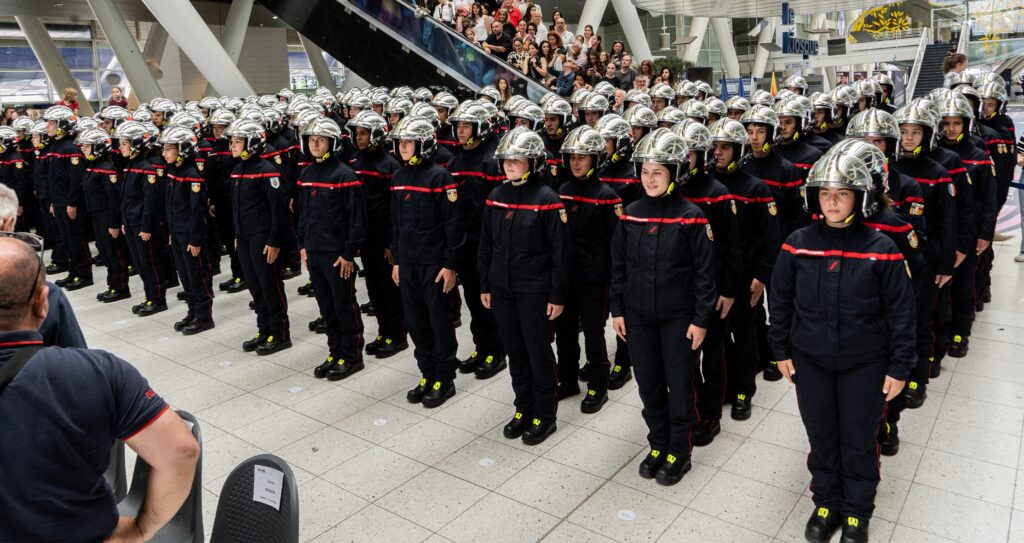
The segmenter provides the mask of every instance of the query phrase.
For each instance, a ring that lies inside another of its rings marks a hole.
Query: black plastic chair
[[[284,460],[274,455],[265,454],[253,457],[243,462],[229,474],[221,491],[212,530],[211,543],[246,543],[258,541],[262,543],[297,543],[299,539],[299,502],[297,485],[293,472]],[[257,465],[272,468],[284,473],[282,485],[279,510],[253,499],[255,469]]]
[[[111,451],[110,459],[110,463],[105,473],[105,478],[113,493],[116,501],[120,502],[126,497],[127,491],[126,466],[125,453],[125,445],[123,441],[117,440]]]
[[[172,519],[156,533],[151,541],[157,543],[204,543],[204,536],[202,510],[202,438],[200,428],[194,416],[184,411],[177,411],[179,416],[191,425],[192,434],[200,445],[200,454],[197,463],[191,490],[183,505]],[[118,505],[119,515],[124,516],[137,516],[146,493],[151,468],[141,457],[136,462],[131,486],[126,497]]]

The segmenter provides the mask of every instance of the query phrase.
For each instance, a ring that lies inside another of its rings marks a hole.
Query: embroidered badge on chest
[[[567,213],[565,209],[559,209],[559,217],[560,219],[563,223],[567,223],[568,219],[568,217]]]
[[[617,217],[621,217],[623,214],[623,205],[620,203],[614,205],[614,211]]]
[[[457,201],[458,197],[457,189],[453,188],[451,189],[447,189],[446,193],[448,201],[454,203]]]
[[[769,202],[768,205],[768,210],[771,216],[777,216],[778,211],[775,202]]]
[[[201,184],[199,183],[191,183],[191,189],[193,193],[199,193],[201,189]]]
[[[911,248],[916,249],[919,247],[919,240],[915,231],[910,231],[907,235],[909,244]]]
[[[270,178],[270,186],[275,189],[279,189],[280,185],[280,178],[276,177],[272,177],[274,178]]]

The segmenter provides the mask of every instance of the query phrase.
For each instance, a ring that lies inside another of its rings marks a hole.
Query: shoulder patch
[[[15,162],[15,167],[18,169],[22,169],[24,166],[24,162],[22,162],[18,161],[20,162]]]
[[[924,204],[920,203],[912,203],[909,211],[910,215],[915,216],[919,216],[923,215],[924,208]]]
[[[80,162],[80,158],[76,156],[72,156],[70,159],[71,164],[76,165],[78,165]]]
[[[735,201],[735,200],[730,199],[730,207],[733,214],[736,215],[738,214],[737,205]]]
[[[109,179],[112,184],[116,184],[118,182],[118,178],[117,175],[112,175],[114,174],[110,175],[109,174]]]
[[[275,189],[279,189],[280,187],[280,178],[278,177],[272,177],[274,178],[270,178],[270,182],[269,183],[271,187]]]
[[[555,164],[551,164],[549,170],[551,175],[557,177],[558,173],[558,166]]]
[[[159,176],[163,176],[165,172],[164,168],[159,166],[157,167],[156,168],[156,174]]]
[[[192,192],[197,193],[199,193],[201,189],[201,183],[191,183],[191,188]]]
[[[777,216],[778,212],[776,203],[773,201],[769,202],[768,203],[768,211],[771,216]]]
[[[279,165],[282,164],[282,160],[280,155],[275,155],[274,158],[274,162]]]
[[[617,203],[615,204],[614,205],[614,209],[615,215],[620,218],[623,214],[623,204],[621,203]]]
[[[205,166],[205,162],[197,162],[196,165],[198,170],[200,171],[204,171]]]
[[[907,235],[909,246],[914,249],[918,249],[919,245],[919,240],[917,236],[915,231],[911,230]]]
[[[156,180],[156,175],[147,175],[147,180],[149,184],[155,184]]]
[[[714,237],[712,228],[710,224],[706,224],[705,226],[706,234],[709,240],[713,242],[714,241]]]
[[[562,208],[560,209],[559,210],[559,216],[560,220],[564,223],[567,223],[568,219],[567,211],[563,208]]]
[[[446,190],[447,201],[454,203],[457,201],[458,197],[457,188],[452,188]]]

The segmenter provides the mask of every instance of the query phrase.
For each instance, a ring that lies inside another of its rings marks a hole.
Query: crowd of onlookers
[[[674,84],[675,76],[668,67],[655,74],[653,62],[648,58],[636,63],[622,41],[614,41],[607,50],[591,25],[585,25],[581,33],[573,33],[557,7],[546,19],[541,7],[530,0],[523,2],[516,0],[417,0],[418,7],[462,35],[485,52],[501,59],[514,68],[564,96],[570,95],[577,88],[588,88],[604,80],[625,92],[634,88],[645,89],[657,83]],[[516,83],[498,75],[492,84],[508,94],[525,94],[525,83],[518,89]]]

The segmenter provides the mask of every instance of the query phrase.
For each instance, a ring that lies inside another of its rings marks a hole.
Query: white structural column
[[[241,53],[253,6],[253,0],[233,0],[229,9],[225,22],[221,39],[221,43],[232,62],[237,66]],[[214,94],[213,84],[208,84],[206,94],[210,95]]]
[[[718,17],[710,19],[711,26],[715,34],[717,43],[721,52],[723,67],[727,78],[736,78],[740,77],[740,71],[738,59],[735,49],[729,19]]]
[[[596,35],[599,31],[599,26],[604,13],[607,7],[609,0],[585,0],[579,21],[574,34],[582,35],[586,26],[591,25]]]
[[[762,27],[758,37],[758,46],[756,50],[751,73],[753,77],[759,78],[763,77],[770,57],[770,52],[765,48],[760,46],[760,44],[773,42],[773,39],[776,28],[776,20],[773,18],[767,18],[762,21]]]
[[[347,67],[346,68],[346,76],[342,84],[340,91],[344,92],[354,88],[364,88],[373,86],[369,82],[357,74]]]
[[[148,9],[166,30],[170,36],[214,88],[221,94],[236,96],[245,96],[254,94],[254,90],[216,38],[188,0],[142,0]]]
[[[705,17],[699,17],[695,16],[691,18],[689,31],[688,35],[696,37],[693,41],[687,45],[683,60],[692,64],[696,64],[699,57],[699,54],[705,38],[709,22],[709,18]]]
[[[337,89],[334,83],[333,77],[325,60],[321,48],[300,33],[299,35],[300,41],[305,51],[315,76],[319,85],[329,89],[332,93],[336,93]]]
[[[113,0],[89,0],[88,2],[100,26],[132,87],[132,93],[136,94],[139,100],[147,102],[162,95],[161,90],[148,67],[142,55],[138,44],[130,32],[122,16]]]
[[[613,7],[623,29],[628,45],[629,50],[635,58],[642,59],[648,59],[652,57],[651,50],[644,30],[640,20],[636,6],[632,4],[630,0],[611,0]]]
[[[94,110],[67,66],[43,24],[38,18],[29,16],[15,16],[15,20],[19,25],[51,84],[58,94],[66,88],[74,88],[78,93],[80,114],[90,116],[94,114]]]

